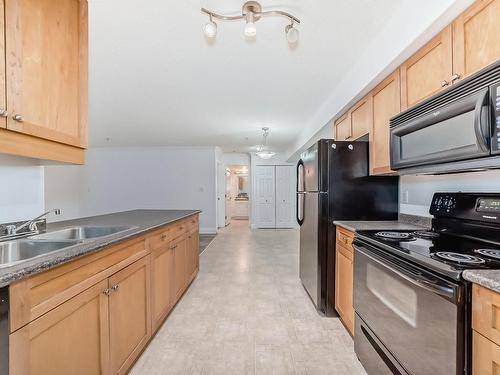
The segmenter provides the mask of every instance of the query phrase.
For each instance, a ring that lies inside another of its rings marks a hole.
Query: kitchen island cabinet
[[[198,222],[198,211],[171,223],[113,245],[58,266],[12,283],[9,287],[10,303],[10,333],[9,366],[11,374],[124,374],[129,370],[151,338],[153,333],[165,320],[172,307],[176,304],[197,274],[199,261]],[[136,216],[147,217],[148,211],[141,212]]]

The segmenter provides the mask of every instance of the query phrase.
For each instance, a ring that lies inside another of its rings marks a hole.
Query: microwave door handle
[[[487,116],[483,116],[483,115],[488,97],[488,92],[486,89],[479,97],[476,102],[475,108],[474,127],[476,138],[477,144],[481,151],[486,152],[490,152],[488,138],[484,133],[483,123]]]
[[[380,265],[390,269],[393,272],[410,283],[417,286],[436,294],[437,294],[455,303],[456,303],[456,296],[455,291],[453,288],[436,283],[425,279],[404,267],[397,265],[393,263],[388,260],[384,260],[384,263],[378,259],[373,256],[362,250],[357,246],[355,246],[356,250],[360,251],[361,253]]]

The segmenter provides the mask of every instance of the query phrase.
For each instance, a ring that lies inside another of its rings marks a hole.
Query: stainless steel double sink
[[[96,239],[120,233],[136,228],[132,226],[73,226],[32,236],[14,241],[0,242],[0,268],[8,266],[27,260],[41,256],[59,250],[73,246],[89,240]]]

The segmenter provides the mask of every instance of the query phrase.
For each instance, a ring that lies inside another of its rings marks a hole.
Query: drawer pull
[[[162,234],[161,236],[161,240],[163,240],[163,241],[167,239],[167,235],[166,234]]]
[[[117,291],[119,289],[119,285],[117,284],[111,287],[112,292],[113,291]]]
[[[23,122],[24,120],[23,116],[19,114],[17,114],[13,116],[13,119],[17,122]]]

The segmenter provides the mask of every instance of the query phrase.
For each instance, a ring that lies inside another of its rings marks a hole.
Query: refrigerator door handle
[[[296,197],[296,210],[297,222],[300,226],[303,224],[304,220],[304,212],[305,196],[306,192],[297,192]]]
[[[299,192],[303,192],[305,191],[304,180],[304,164],[302,160],[303,159],[300,159],[297,164],[297,184],[296,191]]]

